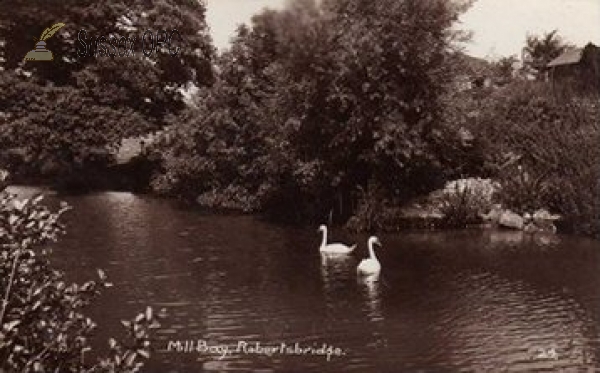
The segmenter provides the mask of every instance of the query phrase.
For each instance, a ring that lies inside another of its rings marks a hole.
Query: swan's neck
[[[370,259],[377,260],[377,257],[376,257],[373,245],[373,242],[369,242],[368,248],[369,250],[369,255]]]
[[[327,228],[324,228],[323,231],[321,247],[325,247],[327,243]]]

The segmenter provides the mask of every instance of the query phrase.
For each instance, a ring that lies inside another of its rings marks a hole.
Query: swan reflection
[[[323,290],[323,294],[328,317],[335,321],[338,326],[340,322],[351,319],[351,317],[348,312],[359,312],[353,305],[353,301],[350,297],[354,272],[355,261],[351,256],[341,255],[333,255],[321,254],[321,266],[320,270],[321,274]]]
[[[330,291],[340,286],[352,276],[354,275],[354,259],[350,256],[321,253],[321,273],[325,290]]]
[[[381,304],[382,303],[381,290],[381,285],[382,285],[379,272],[368,276],[358,276],[358,282],[365,304],[364,310],[366,311],[368,319],[372,322],[380,322],[384,321]]]

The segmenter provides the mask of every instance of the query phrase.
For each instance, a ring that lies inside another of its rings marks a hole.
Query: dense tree
[[[438,144],[447,140],[440,129],[441,97],[453,75],[448,59],[462,34],[450,27],[470,3],[441,0],[370,1],[346,0],[319,2],[304,0],[292,2],[282,11],[266,11],[254,17],[250,27],[241,27],[231,49],[224,54],[218,64],[219,73],[215,85],[201,93],[201,102],[186,122],[174,127],[168,136],[171,141],[160,153],[166,154],[165,173],[157,182],[163,190],[176,193],[183,188],[192,196],[205,193],[203,200],[218,205],[233,205],[235,200],[250,202],[247,208],[279,209],[318,217],[333,210],[339,215],[346,216],[352,212],[358,188],[381,183],[390,198],[405,198],[430,189],[444,178]],[[189,189],[189,180],[194,180],[198,188]]]
[[[494,70],[494,74],[497,81],[501,83],[505,84],[511,81],[514,77],[516,69],[514,65],[518,62],[518,58],[515,56],[511,56],[507,57],[503,57],[496,61],[493,66]]]
[[[193,86],[204,86],[212,83],[212,65],[213,51],[207,29],[204,4],[187,1],[165,0],[144,1],[138,0],[116,0],[108,2],[86,1],[15,1],[0,3],[0,28],[2,37],[0,41],[0,78],[2,143],[5,148],[19,148],[39,173],[45,164],[54,164],[57,171],[70,173],[90,165],[88,161],[106,164],[110,159],[110,149],[115,147],[122,138],[146,133],[163,127],[168,116],[179,113],[184,108],[183,91]],[[22,57],[35,46],[34,40],[47,26],[61,21],[66,25],[48,41],[48,47],[54,54],[55,60],[49,63],[25,62]],[[136,56],[118,56],[106,40],[103,47],[96,47],[92,42],[96,37],[137,38],[133,46]],[[142,53],[149,50],[149,33],[143,45],[142,39],[146,31],[150,30],[154,38],[164,40],[166,35],[159,30],[174,30],[172,50],[179,48],[175,57],[164,46],[147,57]],[[113,53],[109,57],[102,52]]]
[[[204,194],[203,199],[206,203],[223,207],[234,207],[250,210],[258,209],[289,171],[293,149],[286,145],[288,136],[286,130],[293,121],[290,116],[303,99],[290,74],[294,67],[291,62],[300,63],[299,54],[302,48],[320,45],[314,41],[301,45],[290,42],[293,37],[300,39],[303,32],[309,34],[313,31],[308,25],[316,20],[316,5],[311,9],[304,7],[297,7],[284,13],[268,11],[253,18],[253,28],[240,27],[230,50],[224,53],[218,60],[218,78],[212,87],[200,91],[195,105],[188,113],[169,129],[160,150],[165,162],[165,173],[155,181],[155,187],[160,190],[191,198]],[[305,61],[313,62],[327,50],[312,53],[313,49],[303,51]]]
[[[569,44],[565,43],[562,38],[558,35],[558,31],[555,30],[539,36],[540,35],[528,35],[526,39],[526,45],[524,48],[524,60],[526,67],[530,68],[537,76],[539,80],[545,80],[545,75],[548,70],[547,64],[560,55],[569,47]]]

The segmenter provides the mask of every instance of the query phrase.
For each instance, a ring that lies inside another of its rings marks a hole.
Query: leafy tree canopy
[[[557,57],[561,55],[565,50],[571,46],[562,39],[556,30],[542,34],[544,35],[528,35],[526,39],[526,44],[524,48],[525,60],[525,64],[537,74],[541,80],[548,69],[547,64]]]
[[[94,153],[101,153],[124,137],[146,133],[164,126],[166,117],[181,111],[184,107],[183,90],[195,86],[205,86],[212,83],[212,61],[214,53],[205,19],[205,4],[187,1],[167,0],[118,0],[103,2],[91,1],[17,0],[0,4],[0,75],[2,143],[9,147],[25,148],[34,159],[50,158],[56,162],[66,164],[95,157]],[[77,41],[80,30],[85,30],[89,47],[91,38],[103,37],[137,37],[134,56],[89,56],[77,55],[84,47]],[[173,45],[180,49],[175,57],[165,49],[148,57],[143,55],[141,38],[146,30],[151,30],[155,38],[158,30],[178,30],[178,35],[173,37]],[[23,62],[23,56],[35,46],[35,41],[45,28],[59,21],[67,24],[47,41],[48,47],[54,54],[54,62]]]
[[[218,61],[218,76],[213,87],[202,91],[200,101],[193,114],[173,128],[169,144],[161,151],[165,156],[165,174],[156,181],[159,189],[193,196],[205,193],[205,201],[218,205],[223,201],[239,201],[248,208],[259,208],[301,206],[316,206],[310,214],[321,214],[338,205],[342,215],[349,213],[358,187],[366,188],[370,184],[383,184],[390,195],[402,193],[404,198],[430,188],[442,178],[437,144],[444,139],[440,130],[441,98],[453,74],[449,61],[465,34],[452,28],[460,13],[466,9],[470,2],[443,0],[415,0],[393,1],[340,0],[330,1],[296,0],[280,11],[267,10],[253,18],[251,25],[240,27],[231,47]],[[218,195],[225,189],[230,195]]]

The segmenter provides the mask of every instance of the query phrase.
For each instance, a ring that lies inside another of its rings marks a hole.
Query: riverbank
[[[565,228],[561,215],[551,213],[545,209],[539,209],[530,213],[519,214],[509,209],[502,208],[501,204],[495,203],[496,197],[488,192],[481,192],[497,184],[488,179],[465,179],[448,183],[446,188],[431,193],[402,206],[384,208],[374,221],[362,221],[356,216],[351,217],[343,226],[350,232],[359,233],[367,232],[394,233],[410,231],[438,231],[462,229],[492,230],[522,232],[529,235],[540,233],[548,234],[569,233]],[[48,194],[77,195],[108,190],[139,192],[123,189],[99,189],[81,190],[57,189],[48,184],[9,184],[5,172],[2,181],[1,190],[10,187],[18,189],[29,198],[43,189]],[[235,209],[226,210],[207,207],[197,203],[187,203],[190,209],[203,208],[210,212],[228,215],[239,215],[242,211]],[[154,195],[151,193],[145,192],[141,194]],[[252,214],[265,215],[260,213],[250,213]],[[32,189],[31,193],[25,192]]]
[[[42,172],[33,167],[29,169],[23,161],[17,162],[9,167],[17,172],[10,173],[10,181],[6,181],[14,184],[42,186],[66,193],[86,193],[92,191],[114,190],[119,191],[130,191],[138,193],[150,193],[150,179],[158,166],[155,160],[150,159],[144,154],[139,154],[123,162],[118,162],[95,165],[91,165],[87,167],[73,168],[65,167],[61,169],[56,168],[46,172]],[[8,172],[4,179],[9,179]]]
[[[381,211],[379,215],[368,217],[364,215],[356,215],[351,218],[346,225],[352,231],[368,231],[374,229],[389,232],[393,232],[409,229],[422,229],[431,230],[465,228],[498,229],[521,231],[528,233],[557,233],[562,217],[557,214],[552,214],[543,206],[539,206],[534,210],[528,212],[524,210],[520,213],[504,207],[500,204],[502,189],[500,182],[489,179],[471,178],[448,182],[444,188],[430,193],[401,206],[378,206]]]

